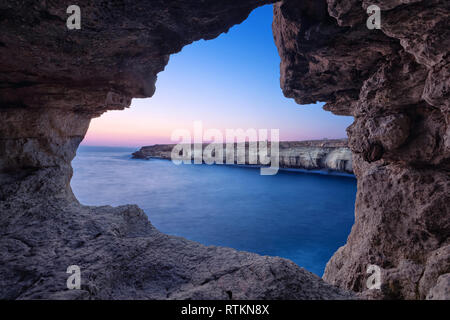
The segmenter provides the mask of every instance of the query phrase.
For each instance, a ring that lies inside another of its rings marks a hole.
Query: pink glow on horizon
[[[188,130],[194,136],[193,124],[185,123],[179,123],[179,125],[172,123],[164,123],[156,121],[147,121],[144,119],[138,119],[134,118],[130,123],[126,118],[122,118],[120,122],[116,122],[110,119],[101,118],[92,120],[89,130],[81,145],[96,146],[109,146],[138,147],[147,145],[176,143],[179,141],[172,141],[171,138],[173,131],[180,129]],[[326,136],[322,137],[318,137],[312,133],[302,133],[300,129],[296,130],[280,129],[280,141],[310,140],[326,138]],[[221,131],[224,137],[227,129],[251,129],[248,127],[242,127],[228,128],[224,126],[216,128],[204,125],[203,132],[209,129],[217,129]],[[269,141],[270,139],[270,130],[275,128],[253,128],[256,129],[265,129],[269,130]]]

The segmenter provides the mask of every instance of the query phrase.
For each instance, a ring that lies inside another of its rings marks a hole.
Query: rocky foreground
[[[349,173],[353,173],[352,162],[352,155],[350,150],[347,146],[347,139],[337,139],[335,140],[321,140],[280,142],[279,147],[279,168],[291,168],[313,170],[329,170]],[[172,151],[176,145],[173,144],[160,144],[162,145],[145,146],[133,154],[133,158],[138,159],[148,159],[153,158],[168,159],[172,159]],[[254,152],[256,163],[249,163],[249,147],[247,142],[246,147],[246,152],[244,162],[239,164],[250,164],[261,165],[260,159],[256,156],[257,152]],[[221,163],[226,163],[226,144],[218,144],[214,147],[223,149],[223,157]],[[236,143],[233,145],[234,151],[233,164],[238,164],[238,159]],[[214,151],[203,157],[203,161],[214,160],[211,154],[214,156]],[[193,151],[188,158],[193,161],[194,157]],[[202,149],[204,152],[208,144],[202,144]],[[270,141],[268,144],[268,153],[270,156]],[[195,147],[191,145],[191,151]]]

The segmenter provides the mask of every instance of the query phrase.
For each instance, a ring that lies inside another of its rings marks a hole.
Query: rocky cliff
[[[325,100],[325,109],[339,115],[352,115],[355,121],[348,129],[349,146],[353,153],[353,168],[358,179],[355,222],[346,245],[338,250],[328,264],[324,276],[325,281],[360,292],[367,297],[416,299],[449,297],[450,247],[450,103],[449,95],[450,1],[436,0],[390,1],[342,0],[312,1],[286,0],[275,5],[274,36],[281,58],[281,84],[284,94],[302,104]],[[366,285],[367,277],[366,271],[369,263],[382,267],[381,290],[368,290]],[[368,29],[366,25],[368,6],[374,4],[381,9],[381,29]]]
[[[347,298],[349,294],[325,283],[286,260],[203,246],[181,239],[163,235],[152,228],[140,210],[134,207],[85,207],[78,204],[70,188],[71,162],[92,118],[108,110],[127,108],[134,97],[150,97],[154,94],[156,77],[168,62],[169,56],[195,40],[213,38],[244,20],[254,8],[272,1],[258,0],[209,0],[201,1],[169,0],[77,1],[82,13],[81,31],[66,29],[67,6],[58,1],[9,0],[0,2],[0,191],[0,297],[5,298],[219,298]],[[450,195],[449,20],[449,2],[444,0],[372,0],[285,0],[275,4],[274,35],[281,58],[281,85],[285,95],[301,103],[326,102],[325,109],[337,114],[354,116],[355,122],[348,130],[358,188],[355,223],[346,245],[339,250],[328,264],[324,278],[327,282],[377,298],[448,298],[450,263]],[[68,264],[78,264],[84,274],[81,290],[68,291],[64,288]],[[379,265],[383,270],[381,290],[365,290],[366,268],[369,263]],[[377,4],[381,9],[381,29],[369,30],[366,26],[368,4]]]
[[[346,299],[354,297],[351,293],[328,284],[321,279],[285,259],[266,257],[225,248],[206,247],[194,242],[161,234],[150,223],[146,215],[137,206],[111,207],[88,207],[80,205],[73,195],[70,186],[72,171],[70,163],[89,126],[90,119],[108,110],[127,108],[134,97],[150,97],[154,94],[156,77],[168,62],[170,54],[180,51],[183,46],[200,39],[211,39],[244,20],[253,9],[268,2],[263,0],[191,1],[180,0],[160,1],[77,1],[82,17],[81,30],[67,30],[67,5],[59,1],[11,1],[0,1],[0,125],[0,299],[283,299]],[[81,289],[67,290],[67,267],[77,265],[81,270]]]
[[[340,140],[324,140],[302,141],[279,142],[279,168],[292,168],[312,170],[329,170],[341,172],[352,173],[352,155],[350,150],[347,146],[347,140],[344,139]],[[169,145],[160,145],[146,146],[133,153],[133,158],[140,159],[158,158],[165,159],[172,159],[172,152],[175,145],[167,144]],[[235,143],[227,146],[233,150],[233,164],[246,164],[261,165],[260,157],[258,157],[258,151],[256,143],[254,149],[250,148],[248,143],[242,144],[245,154],[241,162],[239,162],[238,153],[238,145]],[[220,160],[220,164],[227,163],[226,152],[227,144],[202,144],[203,156],[203,161],[207,163],[215,163],[216,159],[215,154],[216,150],[221,150],[222,156]],[[267,154],[270,158],[271,143],[267,143]],[[194,161],[194,151],[185,158]],[[209,145],[213,152],[204,152]],[[194,145],[188,146],[188,149],[194,150]],[[256,160],[251,164],[252,158]],[[270,162],[263,164],[270,165]]]

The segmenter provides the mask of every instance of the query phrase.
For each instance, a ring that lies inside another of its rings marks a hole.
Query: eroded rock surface
[[[4,298],[81,298],[160,297],[165,298],[230,297],[261,298],[340,298],[348,296],[284,260],[242,253],[228,249],[208,248],[180,239],[162,235],[153,229],[136,207],[86,208],[77,203],[70,189],[71,161],[91,119],[105,111],[128,107],[133,97],[149,97],[154,93],[156,76],[168,62],[170,55],[195,40],[213,38],[244,20],[255,7],[271,1],[258,0],[196,1],[174,0],[142,1],[76,1],[82,11],[82,30],[70,31],[66,29],[66,6],[59,1],[9,1],[0,1],[0,179],[1,291]],[[379,298],[448,298],[450,211],[449,46],[449,2],[444,0],[391,1],[333,0],[286,0],[275,5],[274,34],[281,58],[281,84],[285,94],[300,103],[327,102],[325,108],[337,114],[355,116],[355,121],[348,131],[354,171],[358,178],[356,221],[347,244],[338,251],[328,264],[324,279],[341,287]],[[66,265],[79,262],[88,278],[81,292],[64,291]],[[370,262],[383,268],[383,283],[380,291],[367,293],[365,269]],[[374,3],[382,8],[382,30],[367,30],[365,23],[367,6]]]
[[[274,34],[281,58],[281,85],[286,96],[293,98],[301,104],[323,101],[327,102],[324,108],[336,114],[354,116],[355,122],[348,128],[349,146],[353,153],[353,167],[358,180],[358,189],[356,205],[356,220],[346,245],[338,250],[328,264],[324,276],[325,281],[359,292],[365,297],[418,299],[450,297],[444,288],[448,282],[450,255],[448,250],[450,230],[450,125],[449,92],[450,2],[437,0],[399,1],[320,0],[316,1],[285,0],[275,6]],[[381,291],[367,290],[366,281],[368,277],[366,272],[368,264],[375,264],[383,268]],[[381,30],[369,30],[366,26],[366,9],[371,3],[381,7]]]
[[[46,196],[48,201],[32,200],[25,195],[0,202],[0,262],[0,299],[244,299],[353,299],[354,295],[326,283],[315,275],[297,266],[289,260],[242,252],[227,248],[209,247],[177,237],[162,234],[151,225],[146,214],[136,206],[107,207],[85,207],[73,201],[67,201]],[[78,265],[81,271],[81,290],[68,290],[66,284],[68,277],[66,270],[71,265]]]

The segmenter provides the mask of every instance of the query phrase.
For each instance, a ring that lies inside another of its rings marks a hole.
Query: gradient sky
[[[204,129],[216,128],[224,132],[226,128],[233,129],[280,129],[280,140],[298,140],[346,137],[345,129],[354,121],[352,117],[336,116],[322,109],[322,103],[301,106],[283,96],[279,82],[279,67],[280,59],[273,39],[271,27],[273,14],[271,4],[254,11],[247,20],[240,25],[234,26],[227,34],[223,34],[214,40],[205,41],[201,40],[183,48],[182,52],[171,56],[169,64],[163,72],[158,75],[155,95],[148,99],[134,99],[130,108],[122,111],[110,111],[91,122],[90,128],[82,144],[101,146],[127,146],[136,147],[161,143],[175,143],[170,140],[173,131],[177,129],[193,130],[193,122],[199,120],[203,122]]]

